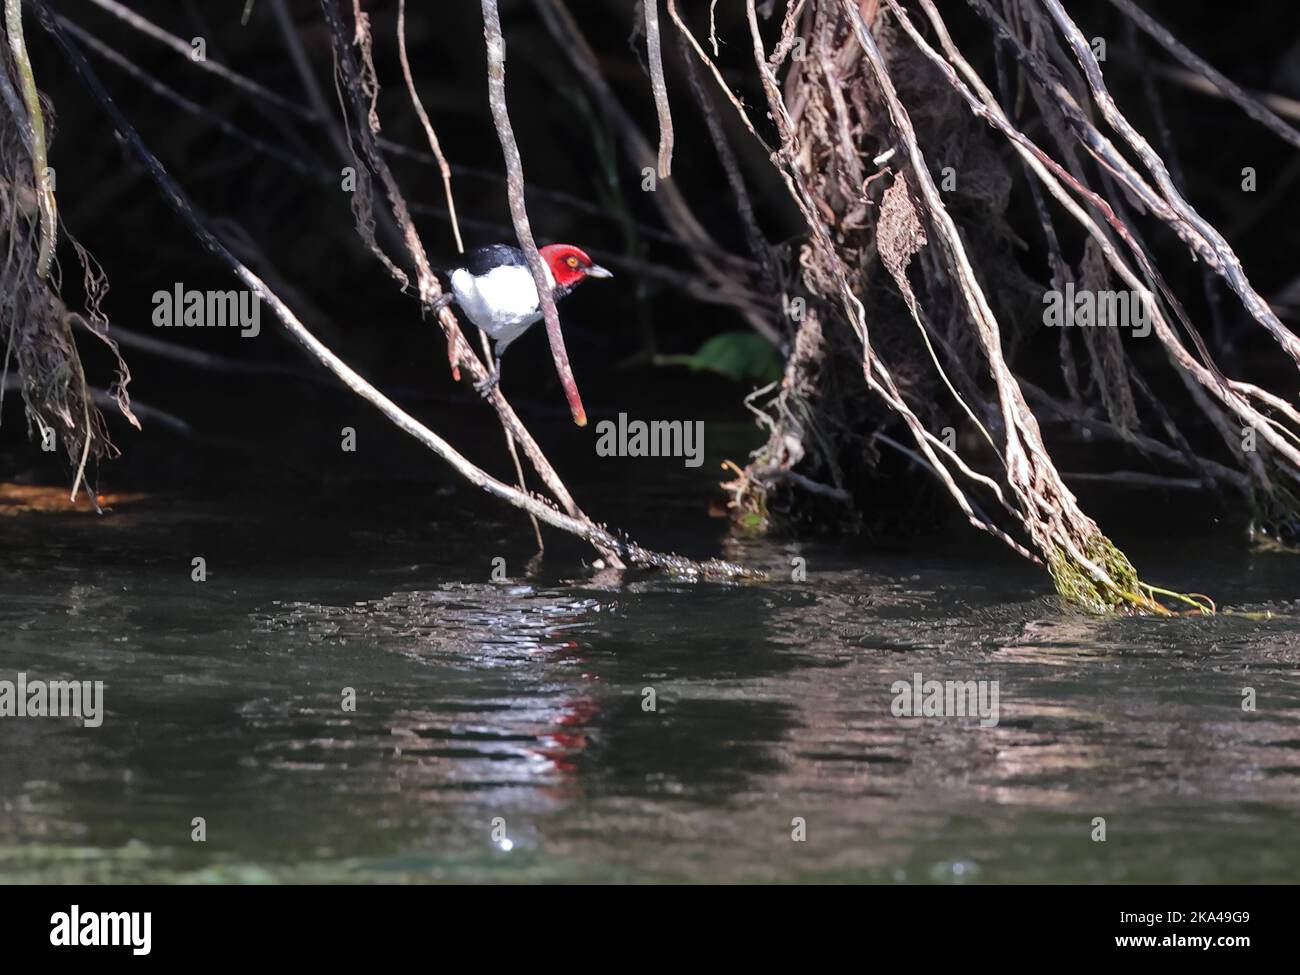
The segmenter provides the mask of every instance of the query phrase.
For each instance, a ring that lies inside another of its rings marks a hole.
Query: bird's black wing
[[[473,275],[478,276],[487,273],[498,266],[526,266],[526,258],[519,248],[501,244],[496,244],[474,249],[466,253],[463,266]]]

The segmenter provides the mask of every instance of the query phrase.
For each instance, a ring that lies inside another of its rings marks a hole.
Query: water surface
[[[724,586],[591,571],[562,546],[530,577],[526,526],[489,506],[467,517],[465,490],[436,498],[342,492],[208,503],[154,496],[104,516],[17,513],[0,519],[0,677],[104,679],[107,715],[99,729],[55,719],[0,719],[0,877],[9,881],[481,882],[492,881],[1254,882],[1300,880],[1300,625],[1292,557],[1244,554],[1219,538],[1140,552],[1145,575],[1174,586],[1210,588],[1220,600],[1283,614],[1278,619],[1099,620],[1061,609],[1035,571],[987,545],[942,551],[923,539],[904,546],[724,542],[723,522],[701,518],[672,543],[777,569],[775,582]],[[992,728],[967,718],[895,718],[891,684],[919,672],[927,678],[998,680],[1001,720]],[[663,513],[638,534],[661,543],[672,513]],[[807,559],[807,582],[789,581],[791,555]],[[192,556],[207,559],[208,581],[190,581]],[[505,557],[509,582],[490,581],[493,556]],[[1257,711],[1242,711],[1243,688],[1255,689]],[[193,818],[206,821],[206,842],[191,840]],[[1096,817],[1105,818],[1106,842],[1093,841]],[[341,707],[345,688],[355,689],[356,711]],[[792,841],[796,817],[805,823],[806,841]]]

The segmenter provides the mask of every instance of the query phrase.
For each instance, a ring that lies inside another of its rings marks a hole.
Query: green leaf
[[[715,372],[737,382],[754,381],[765,384],[781,379],[783,365],[777,350],[762,337],[752,332],[731,332],[710,338],[693,355],[656,357],[659,364],[683,365],[693,370]]]

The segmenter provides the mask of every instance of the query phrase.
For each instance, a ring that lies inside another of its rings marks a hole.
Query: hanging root
[[[767,439],[728,485],[736,520],[765,531],[821,505],[818,496],[845,498],[842,524],[851,524],[873,481],[874,444],[882,443],[931,470],[969,521],[1048,569],[1063,599],[1094,612],[1165,615],[1214,613],[1211,599],[1151,586],[1081,508],[1057,467],[1033,409],[1145,458],[1176,465],[1223,500],[1236,496],[1254,506],[1256,534],[1277,542],[1300,538],[1300,412],[1287,399],[1224,373],[1142,238],[1141,217],[1168,227],[1280,345],[1284,368],[1300,361],[1300,343],[1256,293],[1224,237],[1193,210],[1171,169],[1120,112],[1083,37],[1058,0],[968,0],[994,40],[996,84],[986,83],[957,48],[934,0],[812,0],[775,5],[743,0],[754,64],[766,101],[766,121],[748,109],[700,41],[670,0],[667,9],[683,40],[777,169],[809,232],[797,260],[810,317],[788,323],[782,345],[791,350],[781,385],[747,399]],[[1119,282],[1132,294],[1192,407],[1177,412],[1160,397],[1117,330],[1062,329],[1058,334],[1061,397],[1040,387],[1041,358],[1017,364],[1017,349],[1027,341],[1046,287],[1105,293]],[[1037,217],[1050,285],[1031,281],[1010,244],[1024,235],[1007,222],[1018,178]],[[1230,459],[1216,458],[1181,429],[1189,414],[1204,438],[1218,438]],[[1294,130],[1250,112],[1290,142]],[[1118,134],[1118,147],[1093,122],[1099,116]],[[1258,439],[1258,450],[1241,446],[1246,428]],[[788,486],[798,502],[772,503]],[[780,21],[765,38],[759,17]],[[960,423],[967,440],[940,434]],[[943,171],[957,179],[939,188]],[[807,356],[814,327],[816,356]]]
[[[52,174],[46,150],[53,133],[48,107],[42,104],[23,38],[20,0],[5,0],[4,27],[6,38],[0,68],[0,249],[4,250],[0,271],[0,404],[13,366],[16,386],[23,400],[31,436],[47,451],[60,444],[73,468],[73,499],[84,484],[89,462],[117,454],[88,387],[72,331],[74,317],[60,299],[59,267],[55,259],[58,225]],[[138,427],[125,391],[130,376],[109,334],[98,304],[108,286],[96,262],[81,246],[71,240],[84,272],[88,331],[104,342],[118,361],[112,396],[124,416]]]
[[[57,212],[47,155],[47,144],[44,118],[32,68],[26,49],[22,27],[21,0],[5,0],[5,28],[10,56],[18,77],[25,121],[15,110],[14,118],[22,127],[30,157],[34,186],[40,217],[39,247],[35,271],[38,278],[43,279],[48,275],[53,257],[57,230]]]

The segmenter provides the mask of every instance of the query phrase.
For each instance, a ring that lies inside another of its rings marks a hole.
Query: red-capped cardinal
[[[454,300],[476,326],[493,339],[497,365],[479,391],[486,393],[500,381],[500,359],[510,344],[543,317],[538,292],[523,252],[515,247],[497,243],[465,253],[463,265],[449,270],[451,293],[444,302]],[[580,248],[566,244],[550,244],[539,249],[557,302],[588,278],[612,278],[611,272],[597,264]]]

